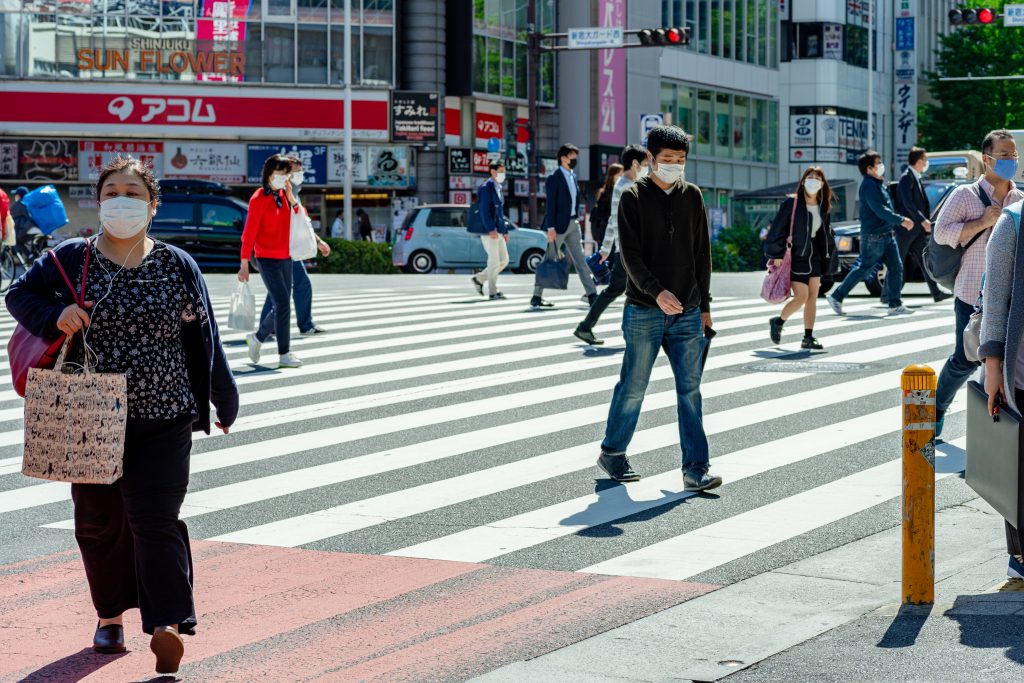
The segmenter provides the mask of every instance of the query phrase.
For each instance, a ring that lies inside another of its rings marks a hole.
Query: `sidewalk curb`
[[[900,602],[901,560],[900,556],[901,528],[897,526],[857,541],[731,585],[678,606],[529,661],[517,662],[472,680],[487,683],[593,680],[608,681],[715,681],[735,673],[847,623],[878,611],[895,614]],[[1006,559],[1002,518],[978,498],[944,509],[936,514],[936,607],[950,605],[960,593],[987,593],[1005,581]],[[1011,597],[1015,604],[1019,610],[1021,597]]]

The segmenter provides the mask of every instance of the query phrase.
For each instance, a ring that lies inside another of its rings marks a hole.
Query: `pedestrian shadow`
[[[944,616],[956,621],[960,628],[960,643],[965,646],[980,649],[1005,649],[1005,657],[1019,664],[1024,664],[1024,612],[1024,601],[1020,600],[1021,594],[986,593],[979,595],[964,595],[958,596],[952,608],[946,611]]]
[[[584,509],[560,521],[561,526],[584,526],[575,535],[593,538],[609,538],[619,536],[625,533],[620,525],[654,519],[674,509],[696,495],[691,493],[674,492],[662,489],[662,501],[642,501],[646,505],[651,505],[648,509],[629,512],[630,508],[640,503],[630,496],[628,485],[616,482],[609,479],[602,479],[595,482],[595,494],[599,497]],[[595,520],[607,518],[607,508],[621,508],[624,514],[611,521],[595,524]]]
[[[624,347],[595,347],[590,345],[582,344],[579,346],[583,347],[583,355],[588,358],[593,358],[608,357],[624,353]]]
[[[784,360],[788,361],[799,360],[804,360],[813,356],[810,350],[791,351],[776,351],[761,349],[753,351],[754,356],[768,360]]]
[[[90,646],[77,652],[50,663],[20,679],[20,683],[52,683],[56,681],[78,681],[125,656],[128,653],[114,654],[98,654]]]
[[[941,443],[936,443],[934,464],[936,474],[942,473],[947,474],[959,474],[962,478],[966,468],[966,450],[962,447],[946,442]]]
[[[932,612],[933,605],[904,605],[900,606],[899,610],[877,647],[890,649],[895,648],[904,648],[914,645],[924,625]]]

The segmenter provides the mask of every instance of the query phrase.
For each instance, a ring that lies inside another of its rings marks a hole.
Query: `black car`
[[[240,260],[241,238],[247,214],[247,204],[231,195],[226,186],[214,182],[190,180],[166,180],[161,182],[161,203],[152,224],[151,234],[155,238],[182,248],[191,255],[202,269],[237,269]]]
[[[840,273],[835,276],[834,282],[841,282],[851,270],[859,255],[860,229],[860,220],[843,222],[833,225],[839,255]],[[922,183],[931,205],[933,207],[931,219],[934,224],[944,203],[955,187],[973,181],[958,179],[954,180],[926,180]],[[885,274],[885,267],[881,266],[865,280],[865,285],[873,297],[877,297],[882,295]],[[904,264],[904,282],[924,282],[924,275],[909,255]],[[821,295],[827,293],[835,283],[822,283]],[[892,182],[889,187],[890,195],[894,194],[896,182]]]

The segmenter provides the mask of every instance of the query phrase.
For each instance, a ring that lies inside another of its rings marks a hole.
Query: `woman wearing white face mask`
[[[791,285],[793,297],[785,305],[780,315],[770,320],[770,337],[773,343],[780,344],[784,323],[803,307],[804,335],[800,348],[817,351],[824,347],[813,337],[817,300],[822,278],[832,276],[838,270],[838,259],[830,218],[832,195],[823,170],[819,167],[808,167],[802,176],[795,196],[786,199],[780,208],[765,241],[765,255],[778,266],[782,265],[787,245],[791,245]]]
[[[258,261],[260,274],[273,304],[271,314],[261,319],[258,330],[246,336],[251,363],[259,363],[262,345],[272,334],[276,334],[280,368],[297,368],[303,364],[290,350],[290,303],[293,285],[293,264],[290,254],[290,237],[291,215],[303,210],[294,195],[291,184],[292,162],[282,155],[273,155],[265,161],[262,176],[262,187],[256,190],[250,200],[246,222],[242,236],[241,264],[237,279],[245,283],[249,278],[249,260],[254,254]]]
[[[297,325],[301,336],[311,336],[325,333],[328,331],[314,323],[312,313],[312,284],[308,275],[303,261],[293,261],[293,281],[292,292],[296,313]],[[291,163],[290,183],[293,189],[293,196],[300,205],[300,211],[306,212],[299,199],[299,192],[305,179],[302,161],[297,156],[285,155]],[[273,300],[268,292],[260,318],[261,321],[273,314]],[[315,234],[319,251],[325,257],[329,256],[331,252],[330,246]]]
[[[86,346],[97,371],[125,374],[127,381],[128,410],[122,477],[110,485],[72,484],[76,539],[79,545],[93,602],[99,619],[92,648],[101,653],[125,652],[123,612],[140,607],[144,632],[152,635],[151,648],[157,657],[156,672],[175,673],[184,651],[181,634],[193,634],[196,622],[192,593],[193,574],[187,529],[178,517],[188,484],[192,431],[210,431],[210,403],[217,407],[217,426],[226,434],[238,412],[238,393],[222,347],[206,286],[196,263],[183,251],[148,238],[146,230],[158,207],[159,188],[151,170],[136,159],[119,157],[103,168],[96,188],[102,233],[93,240],[69,239],[55,249],[56,258],[73,282],[87,283],[84,309],[75,304],[51,255],[42,258],[12,286],[5,301],[12,316],[33,333],[46,338],[74,335],[70,361],[84,364]]]

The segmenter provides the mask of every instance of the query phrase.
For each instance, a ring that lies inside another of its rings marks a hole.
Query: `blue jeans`
[[[699,308],[693,308],[680,315],[666,315],[659,309],[626,304],[622,325],[626,348],[619,380],[614,389],[602,451],[614,455],[625,454],[636,428],[645,394],[659,349],[665,349],[673,372],[677,397],[677,411],[683,469],[688,472],[706,472],[709,466],[709,448],[702,420],[702,401],[700,391],[702,371],[701,359],[705,340]]]
[[[300,332],[307,332],[314,327],[312,316],[312,288],[311,283],[302,261],[294,261],[293,272],[293,297],[296,313],[298,328]],[[271,297],[268,292],[260,318],[261,321],[269,315],[273,305]]]
[[[980,364],[969,361],[964,354],[963,332],[975,308],[955,297],[954,301],[955,323],[955,351],[950,355],[939,376],[936,397],[936,409],[938,413],[943,413],[948,410],[958,392],[976,371]]]
[[[259,271],[272,303],[271,311],[262,317],[256,335],[257,340],[262,343],[272,334],[276,334],[278,352],[282,355],[290,351],[290,300],[292,292],[293,263],[291,259],[275,259],[257,258]]]
[[[903,268],[898,245],[892,232],[862,235],[860,241],[860,252],[853,268],[832,295],[834,299],[841,302],[853,288],[865,280],[874,270],[877,264],[884,262],[887,269],[885,284],[888,306],[893,307],[902,305],[901,292],[903,285]]]

